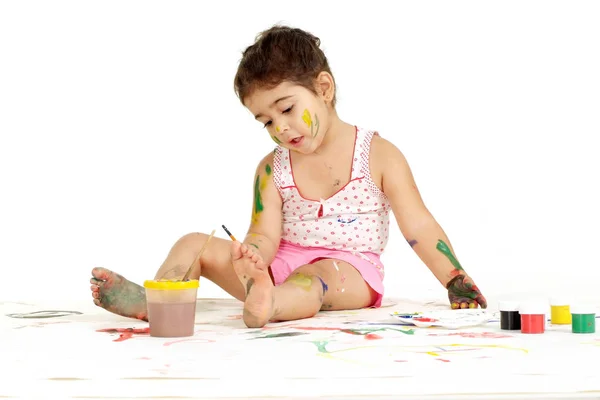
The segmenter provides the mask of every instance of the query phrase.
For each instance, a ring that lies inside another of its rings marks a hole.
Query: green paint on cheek
[[[320,123],[319,124],[319,119],[317,114],[315,114],[315,122],[312,126],[311,124],[311,133],[313,138],[316,137],[319,131]],[[314,131],[313,129],[314,127]]]
[[[265,170],[268,176],[269,175],[270,175],[272,171],[272,170],[269,164],[267,164],[265,168]]]
[[[251,243],[248,245],[255,247],[257,249],[259,249],[258,245],[254,244],[255,243]]]
[[[275,136],[271,136],[272,140],[277,144],[279,145],[283,143]]]
[[[442,240],[438,240],[438,242],[436,246],[436,249],[445,255],[450,261],[454,267],[458,270],[464,270],[458,261],[452,253],[450,249],[447,244],[443,241]]]

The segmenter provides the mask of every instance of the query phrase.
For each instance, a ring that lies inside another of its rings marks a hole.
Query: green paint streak
[[[326,348],[328,341],[314,341],[311,343],[315,344],[320,354],[321,353],[329,353],[329,352]]]
[[[319,129],[320,125],[318,116],[315,112],[315,123],[313,124],[311,124],[311,133],[313,138],[316,137],[319,131]],[[313,126],[316,126],[316,129],[313,133]]]
[[[253,338],[252,338],[248,340],[263,339],[267,339],[284,337],[288,337],[304,335],[308,334],[309,333],[301,332],[287,332],[283,333],[280,333],[270,334]]]
[[[268,176],[269,175],[270,175],[272,171],[272,170],[269,164],[267,164],[265,168],[265,170]]]
[[[444,254],[450,261],[454,267],[458,270],[464,270],[458,261],[452,253],[450,249],[446,243],[442,240],[438,240],[438,242],[436,246],[437,250]]]
[[[280,145],[283,143],[275,136],[271,136],[272,139],[276,144]]]
[[[259,249],[259,246],[253,243],[249,243],[249,245],[255,247],[257,249]]]
[[[258,217],[258,214],[262,212],[264,208],[262,201],[262,197],[260,191],[260,176],[257,176],[256,178],[254,190],[254,217],[255,221]]]

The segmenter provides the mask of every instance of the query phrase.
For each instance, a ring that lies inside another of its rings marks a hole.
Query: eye
[[[264,124],[263,128],[266,128],[272,124],[272,121],[268,121],[268,122]]]
[[[290,106],[290,107],[284,110],[283,113],[286,114],[284,113],[289,113],[293,108],[293,106]]]

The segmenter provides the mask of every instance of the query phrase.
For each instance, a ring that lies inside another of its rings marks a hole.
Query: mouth
[[[300,146],[303,142],[304,138],[302,135],[301,137],[297,137],[288,141],[288,143],[292,146],[296,147]]]

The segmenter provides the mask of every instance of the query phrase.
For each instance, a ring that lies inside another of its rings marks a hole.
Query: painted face
[[[285,82],[272,89],[256,90],[246,99],[245,104],[255,117],[265,128],[274,142],[291,150],[306,154],[313,152],[322,142],[325,130],[324,125],[327,111],[324,102],[306,88],[287,82]]]

